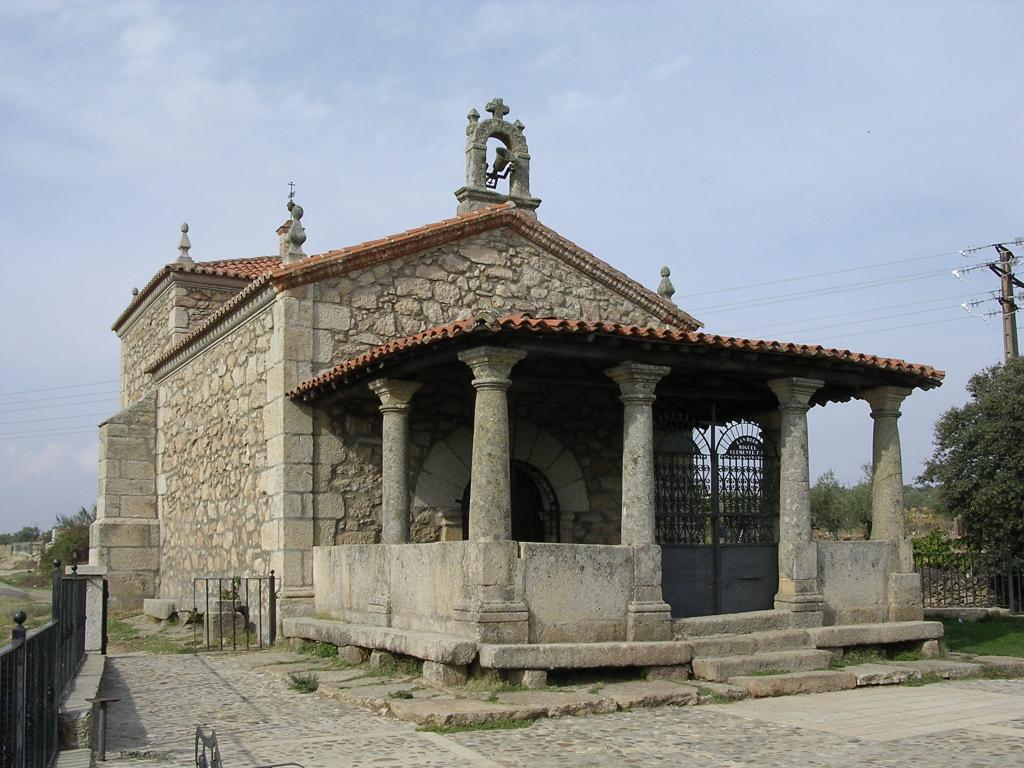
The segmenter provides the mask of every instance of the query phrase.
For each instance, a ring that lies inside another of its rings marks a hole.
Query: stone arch
[[[514,425],[512,458],[530,464],[544,474],[556,496],[561,517],[560,526],[562,541],[568,543],[573,542],[573,525],[577,516],[589,510],[589,499],[582,470],[572,451],[550,433],[523,419],[517,419]],[[412,503],[413,511],[429,509],[437,510],[445,520],[443,525],[458,526],[458,535],[450,538],[461,538],[461,500],[471,476],[472,432],[469,427],[461,427],[434,443],[420,469],[415,482]]]

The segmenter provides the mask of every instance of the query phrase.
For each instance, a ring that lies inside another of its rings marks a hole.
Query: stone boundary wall
[[[111,608],[118,610],[140,609],[145,598],[155,597],[159,585],[160,533],[157,509],[155,474],[156,430],[156,394],[151,393],[106,421],[99,428],[99,450],[97,518],[90,528],[90,564],[106,566],[110,587]]]
[[[883,622],[887,620],[888,584],[894,556],[893,545],[888,541],[817,541],[818,571],[819,584],[826,602],[825,624],[857,624]]]

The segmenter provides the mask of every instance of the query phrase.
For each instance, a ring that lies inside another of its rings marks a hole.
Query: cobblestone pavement
[[[896,768],[915,766],[1024,766],[1024,680],[972,680],[913,687],[892,687],[741,702],[727,705],[643,710],[599,716],[542,720],[527,729],[467,732],[445,736],[417,732],[412,725],[384,718],[320,697],[289,692],[280,677],[253,668],[240,657],[140,656],[111,657],[104,694],[124,697],[111,711],[109,756],[116,767],[193,766],[192,741],[196,723],[206,722],[217,728],[227,768],[293,760],[311,768],[331,766],[450,766],[454,768],[673,766],[880,766]],[[147,755],[116,757],[121,752]]]

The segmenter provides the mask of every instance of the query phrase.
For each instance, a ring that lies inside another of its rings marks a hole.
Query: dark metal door
[[[778,510],[777,480],[778,466],[775,448],[754,423],[742,422],[698,424],[688,417],[670,413],[659,413],[656,422],[656,536],[662,548],[664,598],[672,607],[673,616],[680,617],[771,609],[778,579],[777,548]]]

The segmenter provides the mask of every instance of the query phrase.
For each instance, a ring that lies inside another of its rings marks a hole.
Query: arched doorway
[[[557,496],[545,474],[530,463],[520,460],[513,460],[510,468],[512,520],[511,538],[516,541],[537,542],[560,542],[560,512]],[[467,484],[461,500],[463,540],[469,540],[469,515],[471,484]]]

